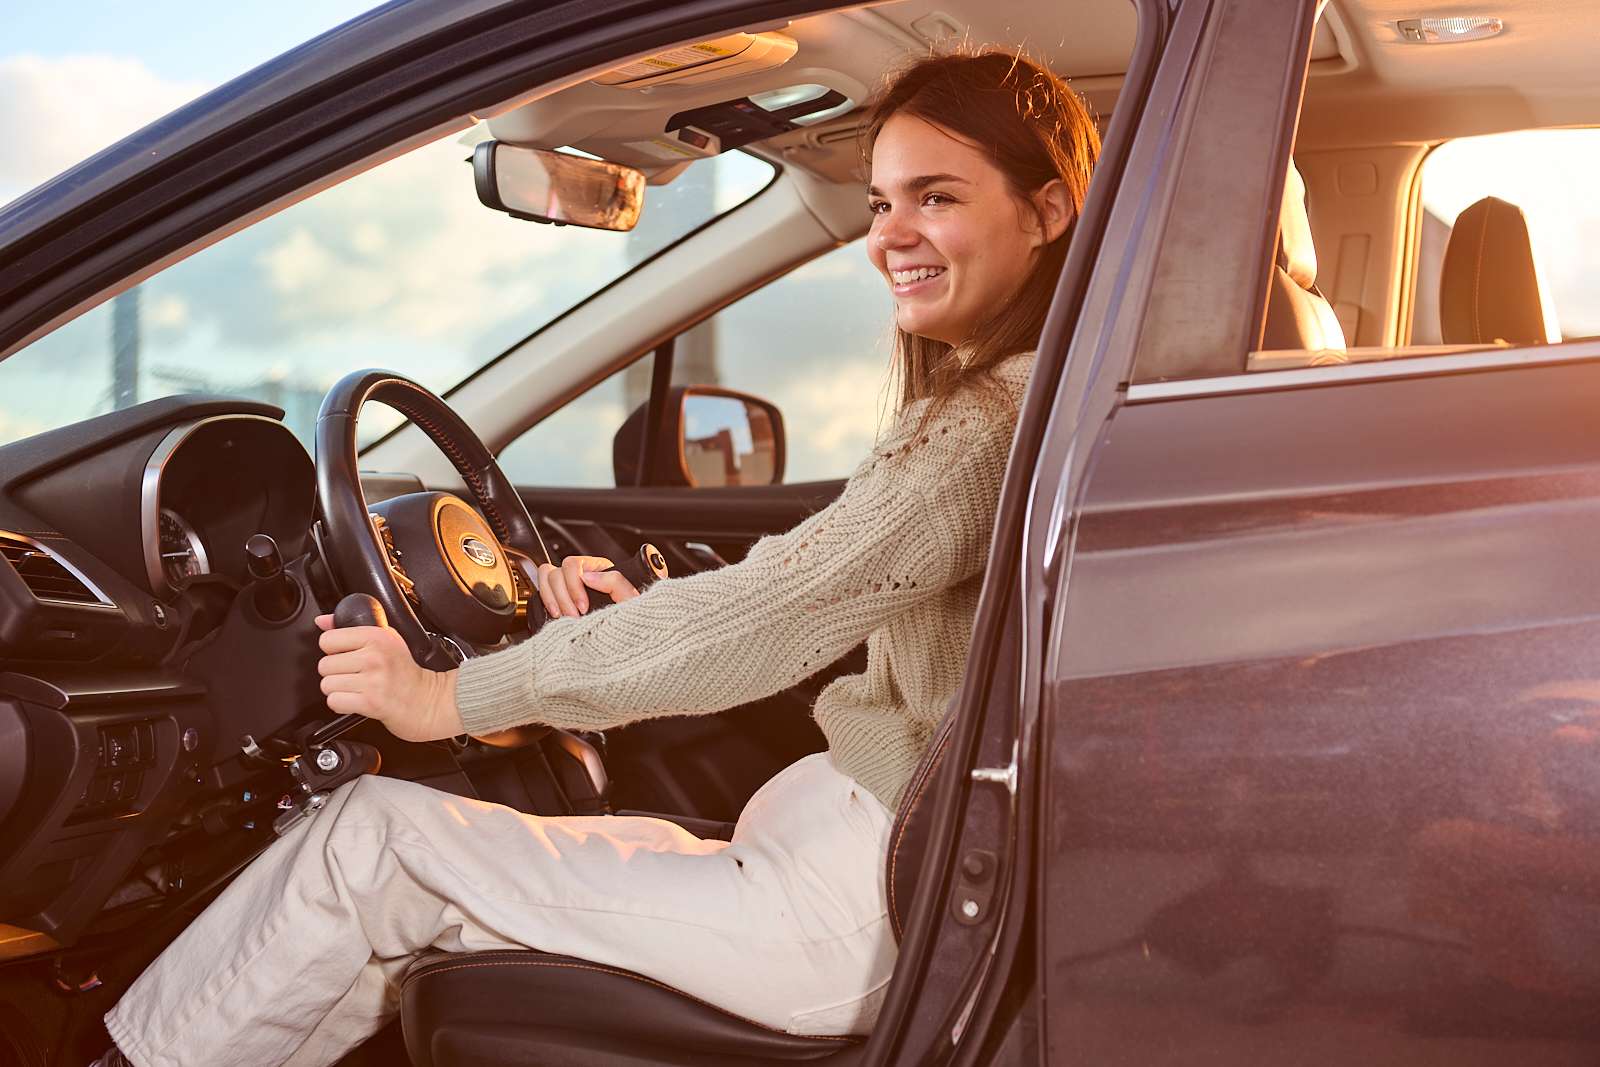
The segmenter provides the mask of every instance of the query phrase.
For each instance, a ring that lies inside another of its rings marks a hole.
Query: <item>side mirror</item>
[[[773,403],[740,392],[709,386],[679,386],[669,390],[659,426],[654,429],[648,451],[652,474],[644,483],[687,486],[695,488],[781,484],[785,462],[785,432],[781,413]],[[639,406],[618,430],[613,443],[614,470],[618,487],[639,484],[638,471],[644,448],[648,404]]]
[[[506,144],[490,140],[477,144],[472,158],[476,191],[482,204],[520,219],[617,231],[631,231],[640,217],[647,182],[642,172],[627,166],[569,154]]]

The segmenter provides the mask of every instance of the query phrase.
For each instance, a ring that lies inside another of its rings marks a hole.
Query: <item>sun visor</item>
[[[596,84],[631,89],[642,89],[667,83],[702,84],[753,74],[779,67],[793,58],[798,48],[796,40],[784,34],[770,31],[758,33],[738,33],[708,41],[688,45],[629,63],[593,78]]]

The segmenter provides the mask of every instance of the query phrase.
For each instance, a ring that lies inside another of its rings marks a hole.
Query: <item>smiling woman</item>
[[[1082,99],[1053,74],[1006,51],[942,57],[918,63],[877,100],[865,126],[866,152],[873,174],[867,203],[874,219],[868,243],[873,263],[890,282],[896,299],[897,359],[902,404],[932,398],[934,405],[1008,356],[1032,347],[1038,338],[1099,151],[1100,134]]]
[[[672,184],[648,188],[642,223],[628,234],[543,226],[511,218],[479,204],[467,160],[487,132],[481,127],[433,142],[323,192],[191,257],[46,336],[0,364],[0,443],[156,397],[187,392],[217,392],[263,400],[286,409],[285,423],[309,446],[316,412],[329,385],[351,369],[386,365],[440,393],[655,253],[759,192],[775,174],[770,163],[738,151],[696,162]],[[374,439],[395,425],[386,408],[363,420],[364,441]]]

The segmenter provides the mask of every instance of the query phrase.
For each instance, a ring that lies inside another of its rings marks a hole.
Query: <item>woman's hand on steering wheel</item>
[[[457,671],[433,671],[417,665],[403,638],[394,628],[374,626],[334,627],[332,614],[316,616],[316,624],[324,631],[319,637],[321,686],[329,708],[336,713],[356,713],[381,721],[394,736],[406,741],[429,741],[455,736],[465,731],[455,697]]]
[[[567,556],[559,567],[546,563],[539,566],[537,576],[539,596],[550,618],[582,616],[590,609],[589,590],[605,593],[614,603],[638,597],[639,592],[622,574],[610,569],[614,564],[607,558],[590,556]]]

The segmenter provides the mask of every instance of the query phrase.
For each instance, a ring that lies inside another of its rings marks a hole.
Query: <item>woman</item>
[[[665,821],[624,817],[539,818],[391,779],[365,777],[337,792],[322,812],[274,844],[148,969],[105,1020],[120,1053],[135,1065],[331,1063],[376,1030],[396,1009],[396,981],[418,951],[531,947],[635,970],[773,1028],[817,1035],[868,1031],[896,957],[881,878],[893,809],[961,678],[1003,472],[1032,356],[1099,145],[1096,129],[1078,99],[1055,76],[1009,53],[929,58],[900,75],[875,103],[867,120],[869,255],[895,295],[900,408],[896,425],[855,472],[837,501],[785,535],[762,539],[740,564],[635,591],[601,559],[578,557],[541,570],[540,594],[554,621],[524,643],[441,674],[418,668],[393,630],[321,626],[323,688],[332,711],[367,714],[409,741],[493,732],[532,720],[570,729],[606,729],[655,715],[709,713],[771,695],[824,667],[866,638],[868,669],[830,684],[813,709],[830,749],[794,763],[760,789],[742,813],[732,842],[704,841]],[[589,615],[588,591],[605,590],[619,606]]]

